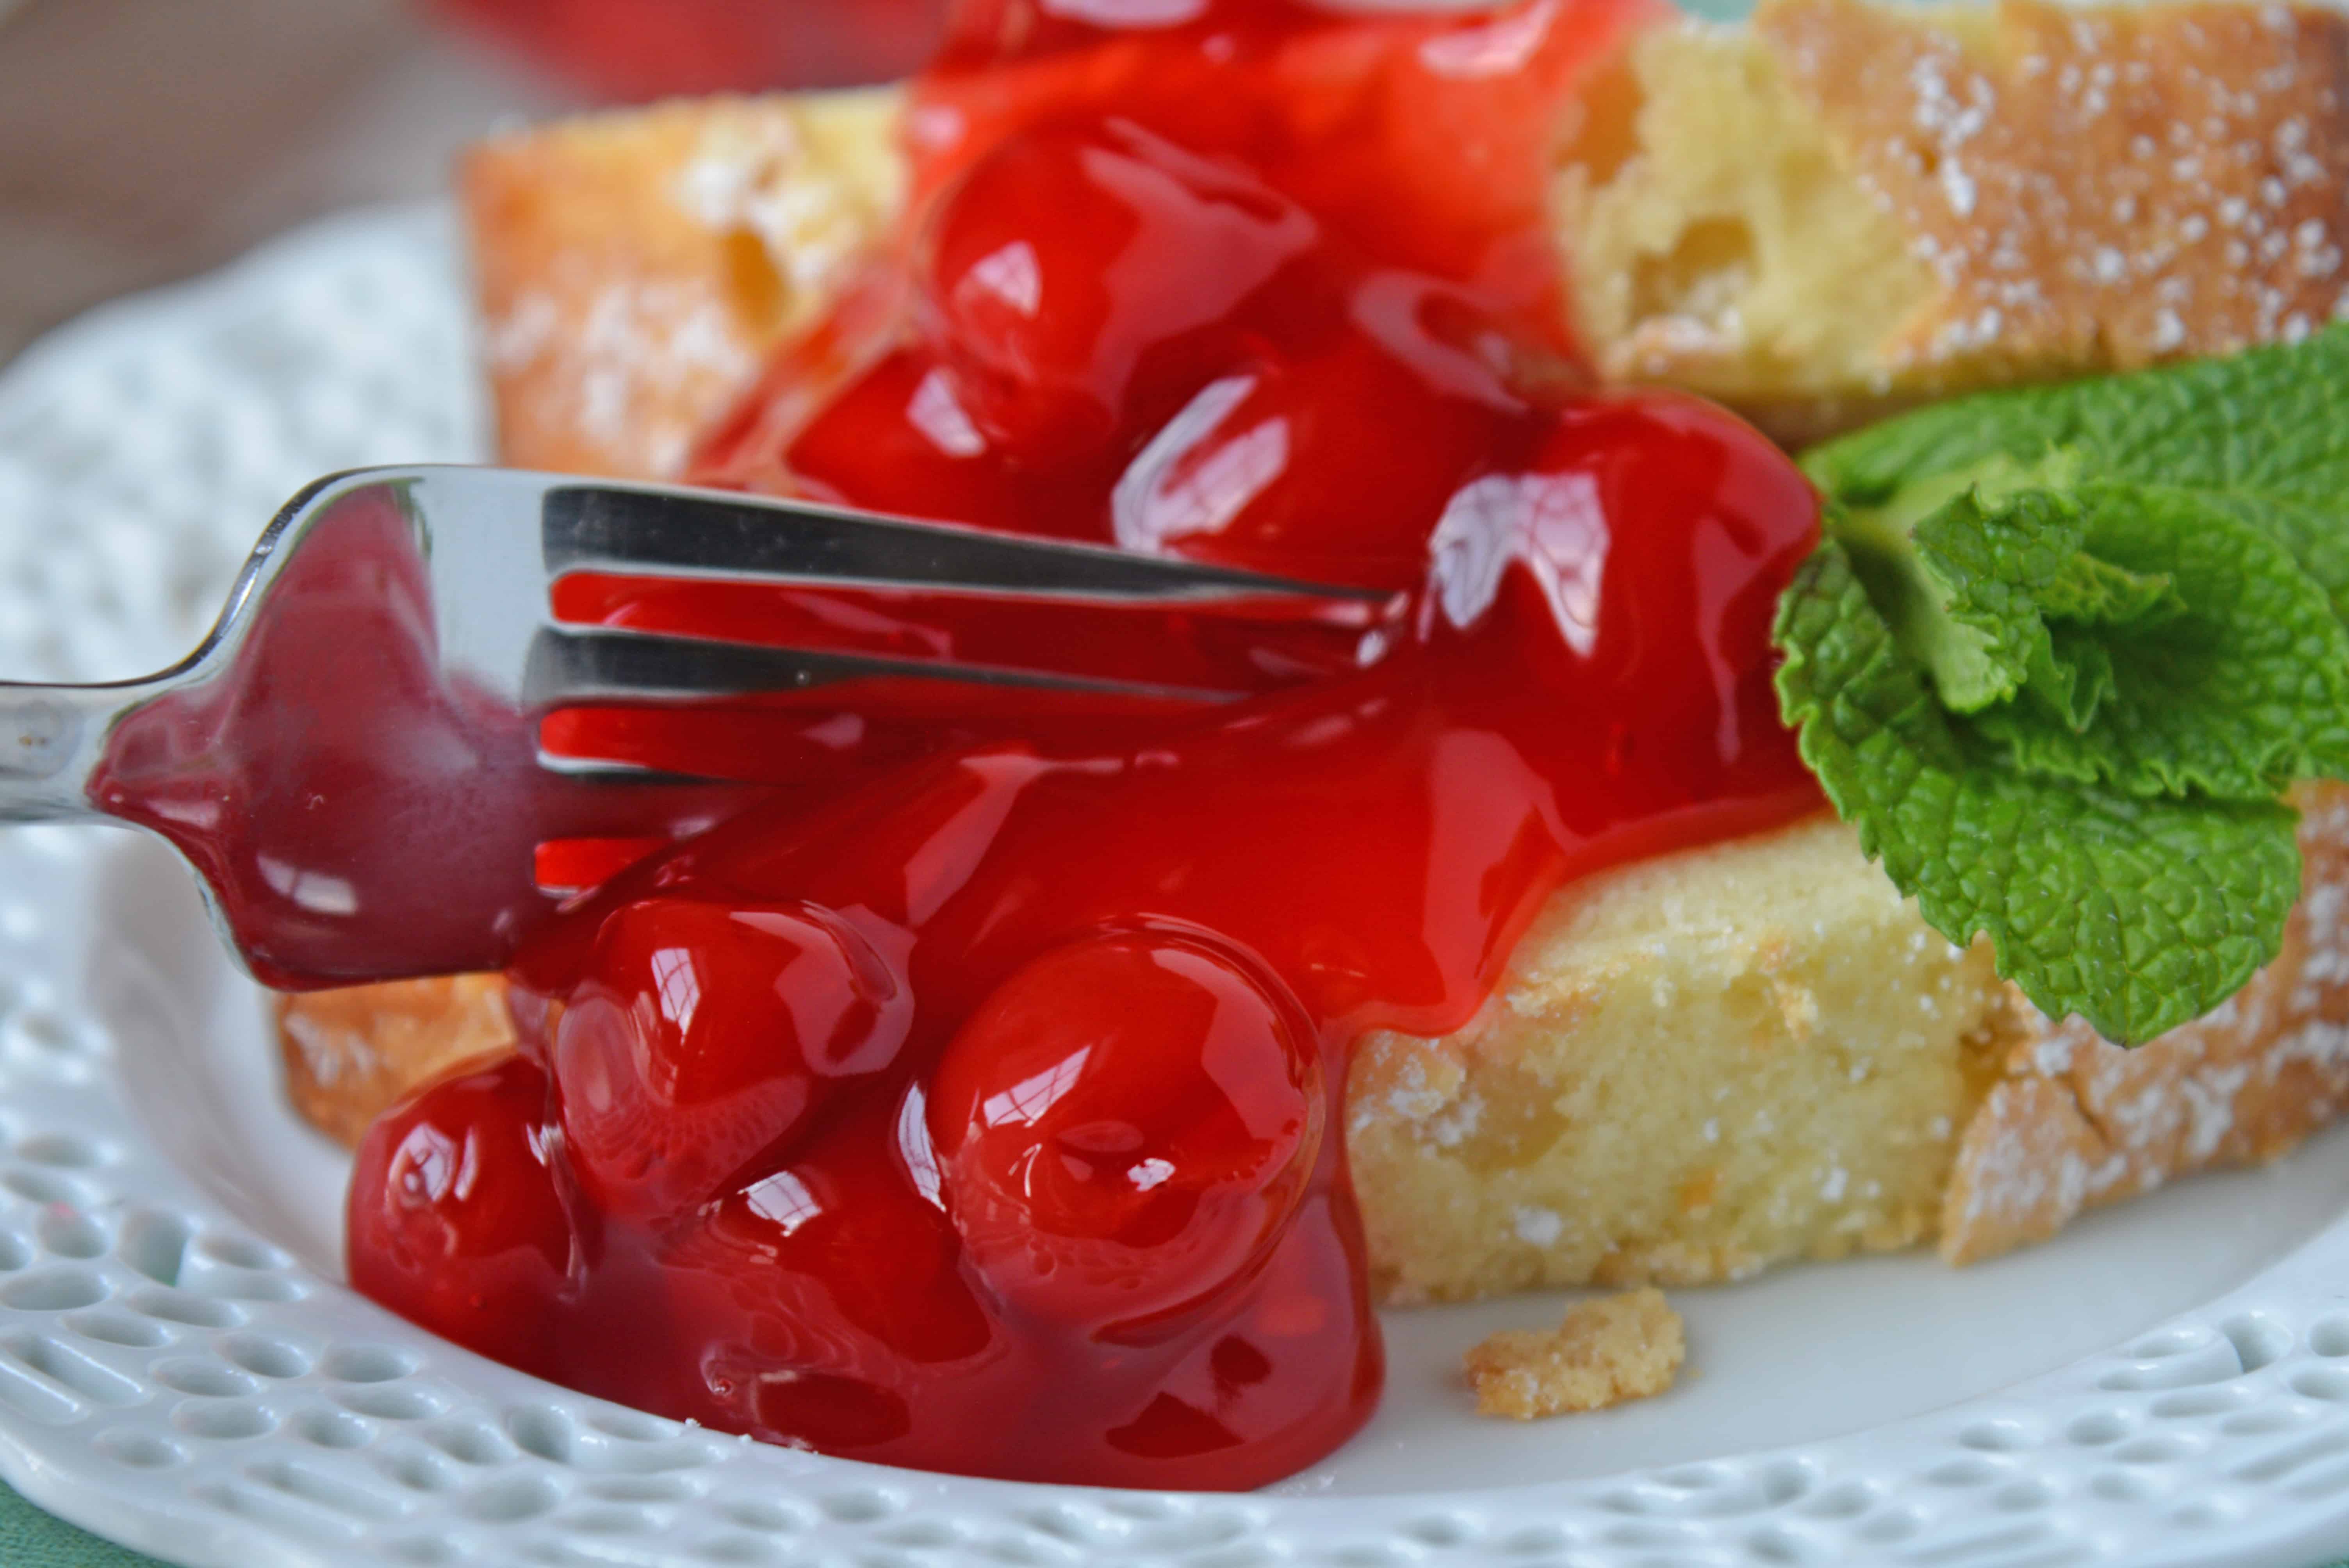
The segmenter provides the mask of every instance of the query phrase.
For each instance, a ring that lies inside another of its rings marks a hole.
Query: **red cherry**
[[[1589,690],[1637,692],[1624,731],[1642,767],[1674,759],[1682,775],[1673,788],[1711,793],[1743,758],[1783,755],[1784,733],[1772,687],[1771,625],[1778,595],[1817,540],[1817,498],[1798,469],[1756,430],[1718,407],[1685,395],[1661,392],[1579,402],[1562,411],[1524,462],[1467,484],[1449,502],[1431,544],[1431,605],[1455,625],[1474,624],[1512,583],[1524,624],[1545,624],[1549,634],[1525,647],[1528,680],[1546,680],[1572,701]]]
[[[1009,472],[972,421],[949,377],[926,348],[905,347],[887,355],[850,382],[792,440],[786,461],[796,488],[873,510],[1001,529],[1019,528],[1023,518],[1049,514],[1018,475]]]
[[[1161,428],[1128,466],[1112,492],[1111,522],[1122,548],[1337,581],[1402,587],[1415,583],[1424,568],[1427,531],[1452,491],[1522,417],[1516,410],[1445,393],[1416,368],[1361,332],[1347,330],[1303,358],[1257,356],[1208,383]]]
[[[936,211],[922,253],[920,277],[930,330],[975,428],[1026,462],[1059,459],[1102,444],[1121,423],[1130,386],[1148,357],[1159,377],[1175,341],[1226,323],[1240,302],[1319,240],[1311,217],[1247,176],[1115,119],[1035,131],[1015,138],[975,167]],[[1185,358],[1207,363],[1195,344]]]
[[[958,1239],[933,1198],[909,1185],[896,1161],[898,1112],[875,1101],[829,1130],[804,1158],[744,1183],[671,1235],[659,1252],[667,1319],[693,1353],[689,1412],[713,1426],[834,1452],[864,1452],[920,1431],[932,1445],[983,1424],[987,1412],[973,1406],[968,1372],[1010,1351],[960,1267]],[[966,1377],[939,1379],[930,1371],[960,1366]]]
[[[1102,463],[1074,463],[1040,469],[1011,463],[978,428],[957,385],[929,347],[900,347],[854,377],[792,438],[785,455],[789,489],[871,510],[999,530],[1099,539],[1102,534],[1101,495],[1110,481],[1109,467]]]
[[[597,935],[592,971],[555,1021],[551,1057],[566,1137],[583,1185],[607,1212],[628,1218],[667,1219],[706,1202],[760,1157],[776,1155],[799,1133],[834,1082],[879,1073],[892,1063],[911,1023],[912,993],[864,934],[831,912],[802,903],[732,907],[671,897],[626,903],[606,917]]]
[[[534,1063],[514,1056],[484,1068],[440,1079],[388,1110],[373,1124],[360,1145],[347,1205],[347,1258],[354,1287],[410,1320],[475,1351],[525,1368],[540,1368],[552,1352],[543,1329],[573,1273],[574,1233],[558,1190],[559,1138],[547,1120],[548,1081]]]
[[[1004,1296],[1040,1315],[1106,1329],[1180,1308],[1248,1278],[1261,1264],[1302,1196],[1324,1121],[1320,1064],[1308,1024],[1285,989],[1221,946],[1187,935],[1151,932],[1102,935],[1055,950],[1020,968],[981,1004],[948,1046],[933,1080],[928,1119],[952,1215],[978,1267]]]

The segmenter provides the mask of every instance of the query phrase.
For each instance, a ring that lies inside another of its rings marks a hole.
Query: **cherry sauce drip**
[[[1444,1033],[1473,1016],[1541,904],[1574,877],[1785,820],[1817,803],[1772,702],[1767,631],[1775,596],[1816,536],[1816,497],[1784,458],[1732,417],[1679,395],[1587,396],[1568,341],[1542,201],[1551,143],[1588,62],[1649,15],[1645,0],[1532,0],[1464,16],[1349,16],[1284,0],[977,0],[909,112],[919,196],[903,243],[704,445],[702,480],[1397,590],[1410,609],[1340,669],[1218,709],[909,747],[835,755],[825,803],[748,814],[617,875],[537,938],[514,969],[520,1055],[426,1089],[369,1134],[351,1191],[350,1268],[362,1290],[453,1339],[587,1391],[774,1441],[932,1470],[1120,1486],[1250,1488],[1313,1462],[1354,1432],[1376,1398],[1381,1362],[1338,1116],[1349,1047],[1368,1030]],[[605,618],[649,625],[757,620],[757,606],[600,585]]]

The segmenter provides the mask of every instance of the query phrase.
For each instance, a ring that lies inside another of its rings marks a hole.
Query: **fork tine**
[[[1394,597],[1384,591],[1314,583],[1081,544],[1015,537],[945,524],[874,516],[803,501],[711,491],[685,496],[655,489],[580,484],[548,489],[543,509],[543,560],[549,577],[582,571],[900,587],[932,587],[959,592],[1121,602],[1204,604],[1217,601],[1246,601],[1255,607],[1290,599],[1298,611],[1350,624],[1364,624]]]
[[[523,679],[523,705],[533,713],[611,703],[659,703],[809,690],[850,680],[884,677],[944,681],[1054,692],[1193,703],[1228,701],[1240,694],[957,663],[768,646],[694,637],[605,629],[584,631],[542,626],[532,639]]]

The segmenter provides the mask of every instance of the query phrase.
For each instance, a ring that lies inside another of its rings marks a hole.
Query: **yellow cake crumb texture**
[[[1375,1034],[1358,1049],[1348,1092],[1348,1145],[1375,1280],[1391,1302],[1468,1299],[1537,1286],[1698,1283],[1743,1276],[1781,1261],[1909,1245],[1932,1234],[1952,1156],[1990,1065],[1974,1059],[1998,990],[1987,945],[1959,949],[1930,929],[1857,848],[1851,829],[1824,815],[1784,830],[1646,862],[1591,879],[1556,900],[1521,944],[1495,997],[1465,1028],[1437,1040]]]
[[[1481,1415],[1523,1420],[1597,1409],[1663,1393],[1672,1386],[1686,1356],[1682,1320],[1656,1288],[1648,1287],[1573,1305],[1556,1327],[1540,1330],[1508,1330],[1493,1334],[1466,1353],[1463,1366]]]
[[[355,1144],[377,1114],[411,1090],[468,1062],[502,1055],[516,1043],[502,975],[473,975],[411,980],[277,997],[274,1005],[289,1098],[304,1119],[343,1143]]]

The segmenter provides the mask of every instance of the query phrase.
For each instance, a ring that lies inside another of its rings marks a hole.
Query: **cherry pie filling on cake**
[[[359,1289],[459,1343],[587,1392],[765,1439],[936,1470],[1118,1485],[1249,1488],[1310,1464],[1367,1418],[1382,1374],[1336,1109],[1348,1047],[1366,1031],[1449,1032],[1484,1004],[1537,907],[1568,881],[1623,861],[1790,821],[1820,803],[1770,692],[1772,607],[1818,533],[1816,495],[1777,449],[1731,416],[1681,394],[1588,395],[1564,328],[1544,210],[1549,155],[1585,64],[1652,14],[1645,0],[1535,0],[1466,15],[1343,15],[1291,0],[973,0],[908,117],[920,197],[898,250],[707,439],[696,480],[1392,591],[1397,607],[1343,663],[1303,682],[1279,628],[1218,632],[1217,658],[1266,677],[1245,701],[980,737],[942,723],[926,747],[845,708],[818,735],[786,713],[702,745],[826,750],[826,788],[779,799],[632,866],[568,908],[513,968],[520,1054],[432,1087],[378,1121],[363,1147],[350,1197],[349,1264]],[[587,608],[614,624],[757,630],[761,601],[614,584]],[[1012,646],[1022,634],[999,614],[908,627],[865,605],[858,634]]]

